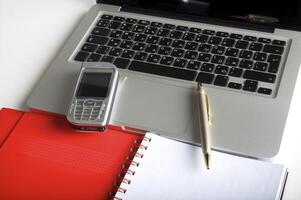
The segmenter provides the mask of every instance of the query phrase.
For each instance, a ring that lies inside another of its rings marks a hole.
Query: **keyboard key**
[[[208,43],[211,44],[217,45],[221,43],[220,42],[222,41],[222,38],[221,37],[211,36],[209,39]]]
[[[135,34],[131,32],[124,32],[122,36],[122,39],[129,40],[133,40],[135,36]]]
[[[254,55],[253,59],[259,61],[265,61],[267,57],[267,54],[265,53],[256,52]]]
[[[131,49],[139,51],[143,51],[146,45],[146,44],[138,42],[136,42],[133,46],[133,48]]]
[[[116,58],[114,62],[114,64],[115,64],[117,68],[126,69],[128,66],[130,62],[130,60],[129,59],[121,58]]]
[[[271,42],[271,39],[265,38],[260,38],[259,37],[258,42],[268,44]]]
[[[79,51],[75,57],[74,60],[83,62],[84,61],[88,58],[89,54],[88,52]]]
[[[187,65],[188,70],[189,69],[197,70],[201,67],[200,66],[201,63],[197,61],[189,61]]]
[[[263,47],[263,44],[254,42],[250,44],[249,49],[249,50],[256,51],[261,51]]]
[[[269,64],[268,72],[275,73],[277,73],[280,65],[281,57],[282,56],[270,54],[268,57],[267,61]]]
[[[203,52],[209,52],[210,51],[212,46],[208,44],[200,44],[198,50],[198,51]]]
[[[199,72],[199,73],[196,80],[198,82],[211,84],[212,83],[214,78],[214,74],[202,72]]]
[[[141,60],[142,61],[146,59],[148,54],[144,52],[137,52],[134,58],[136,60]]]
[[[246,35],[246,37],[245,35],[243,39],[249,41],[256,41],[257,38],[253,36],[250,36]]]
[[[237,41],[235,47],[239,49],[247,49],[249,45],[249,42],[240,40],[241,41]]]
[[[168,38],[161,38],[160,43],[159,41],[159,45],[168,46],[170,46],[172,42],[172,39]]]
[[[161,57],[160,55],[154,54],[150,54],[148,57],[147,61],[150,62],[154,63],[158,63]]]
[[[233,66],[230,70],[228,75],[230,76],[237,77],[241,77],[243,72],[243,70],[239,68],[234,67]]]
[[[139,20],[131,18],[127,18],[126,21],[128,23],[132,23],[132,24],[137,22]]]
[[[174,58],[172,57],[167,56],[163,56],[160,63],[166,65],[171,65],[173,62]]]
[[[182,38],[184,40],[189,41],[193,41],[196,35],[195,34],[190,32],[186,32],[186,34],[185,32]]]
[[[201,67],[201,71],[209,72],[213,72],[213,70],[215,66],[214,64],[208,63],[203,63]]]
[[[111,35],[110,33],[110,37],[117,38],[122,37],[120,36],[124,33],[122,31],[118,30],[112,30]]]
[[[233,57],[237,57],[237,56],[239,52],[239,50],[234,48],[227,48],[225,55],[228,56]]]
[[[95,36],[93,35],[92,37],[92,35],[88,37],[87,42],[92,43],[103,45],[107,43],[108,39],[107,37]]]
[[[176,30],[185,31],[189,30],[188,29],[188,27],[186,26],[180,26],[180,25],[176,27]]]
[[[173,49],[172,54],[171,52],[171,56],[176,57],[182,57],[183,56],[185,51],[181,49]]]
[[[214,55],[212,58],[211,62],[217,64],[223,64],[225,59],[225,57],[224,56]]]
[[[229,68],[226,66],[221,65],[217,65],[215,69],[215,73],[217,74],[226,75],[228,71]]]
[[[272,44],[274,45],[285,46],[286,42],[285,41],[277,40],[273,40]]]
[[[150,21],[144,20],[140,20],[139,19],[138,24],[145,25],[149,25],[150,23]]]
[[[132,61],[132,62],[129,67],[130,70],[136,71],[153,74],[163,76],[174,78],[182,79],[184,80],[188,80],[192,81],[195,77],[196,76],[196,72],[192,70],[181,69],[179,68],[169,67],[162,65],[154,64],[150,63],[146,63],[138,61]]]
[[[205,43],[208,41],[209,37],[207,35],[203,35],[199,34],[200,35],[197,35],[195,40],[196,42]]]
[[[269,65],[268,72],[273,73],[277,73],[279,68],[279,63],[275,62],[273,62],[269,63]]]
[[[235,43],[235,40],[233,39],[225,38],[222,42],[222,44],[220,45],[228,47],[233,47]]]
[[[114,17],[111,15],[105,14],[100,17],[103,19],[105,19],[110,20]]]
[[[201,33],[202,30],[198,28],[190,28],[189,31],[195,33]]]
[[[159,29],[157,33],[157,36],[166,37],[170,34],[170,30],[166,29]]]
[[[216,33],[216,36],[224,37],[228,37],[229,35],[230,34],[226,32],[222,32],[220,31]]]
[[[203,29],[203,34],[210,35],[214,35],[215,33],[215,31],[211,30],[209,30],[205,29],[204,31]]]
[[[116,21],[112,21],[109,26],[110,29],[118,29],[121,25],[121,23]]]
[[[146,42],[152,44],[157,44],[160,38],[156,36],[152,36],[152,35],[148,37]]]
[[[100,36],[108,36],[110,32],[110,29],[105,28],[95,27],[92,32],[92,34]]]
[[[172,49],[170,47],[162,46],[161,46],[158,51],[158,54],[163,55],[169,55]]]
[[[101,59],[101,55],[99,54],[92,53],[87,60],[89,62],[97,62]]]
[[[145,31],[143,32],[146,34],[154,35],[157,31],[157,28],[153,27],[147,27]]]
[[[133,41],[125,40],[123,40],[120,45],[120,48],[126,49],[130,49],[133,45]]]
[[[198,45],[196,42],[187,42],[185,46],[185,49],[190,50],[196,50],[196,49]]]
[[[121,56],[121,57],[130,59],[133,58],[134,54],[135,56],[135,51],[129,50],[124,50]]]
[[[276,78],[276,75],[267,73],[260,72],[256,71],[246,70],[245,71],[243,75],[243,78],[254,80],[266,82],[270,83],[274,83]]]
[[[140,25],[134,25],[133,29],[131,30],[136,33],[140,33],[144,31],[145,27],[146,26]]]
[[[126,19],[124,17],[116,16],[112,19],[115,21],[124,21]]]
[[[134,37],[134,41],[140,42],[144,42],[146,40],[147,36],[148,35],[142,34],[136,34],[135,39]]]
[[[228,79],[230,79],[226,76],[221,75],[217,75],[214,81],[214,85],[221,86],[226,86],[228,82]]]
[[[112,38],[111,38],[108,43],[107,45],[110,46],[115,47],[120,46],[118,45],[122,42],[121,41],[120,39]]]
[[[272,92],[272,90],[268,88],[266,88],[260,87],[257,92],[263,94],[270,95]]]
[[[173,65],[176,67],[184,68],[187,62],[187,60],[179,58],[176,58]]]
[[[157,27],[162,27],[164,25],[162,23],[158,22],[151,22],[150,26]]]
[[[220,55],[224,54],[225,50],[225,47],[219,46],[213,46],[212,51],[211,49],[211,53],[215,54],[219,54]]]
[[[239,61],[239,59],[238,58],[228,57],[225,62],[225,65],[235,67],[238,65]]]
[[[101,27],[107,27],[109,25],[110,21],[108,20],[99,20],[99,21],[96,26]]]
[[[230,38],[237,39],[242,39],[243,36],[241,34],[237,34],[234,33],[230,34]]]
[[[251,69],[253,65],[253,61],[244,59],[243,58],[240,62],[239,66],[240,68]]]
[[[229,88],[236,89],[241,89],[242,88],[242,84],[233,82],[230,82],[228,85]]]
[[[246,80],[244,83],[243,90],[253,92],[255,92],[257,88],[258,84],[258,82],[256,81],[250,80]]]
[[[113,63],[114,59],[114,57],[112,56],[108,56],[106,55],[102,57],[101,61],[104,62],[108,62]]]
[[[120,48],[111,48],[111,49],[109,53],[110,56],[119,57],[121,55],[122,51],[122,49]]]
[[[194,51],[186,51],[185,56],[184,54],[184,58],[193,60],[197,58],[198,53]]]
[[[109,52],[110,48],[106,46],[99,46],[98,51],[97,49],[97,53],[101,54],[105,54]]]
[[[98,46],[95,44],[93,44],[85,43],[81,49],[81,50],[90,52],[94,52],[97,48]]]
[[[185,44],[185,41],[179,40],[174,40],[173,44],[172,42],[172,47],[179,48],[183,48]]]
[[[249,59],[251,59],[253,55],[253,52],[251,51],[246,50],[242,50],[239,55],[240,58]]]
[[[263,52],[275,54],[282,54],[284,49],[283,47],[272,45],[265,45],[263,49]]]
[[[205,62],[209,62],[211,58],[211,54],[203,53],[199,53],[199,55],[198,60],[201,61]]]
[[[268,64],[267,63],[259,62],[255,62],[254,67],[253,69],[259,71],[266,71],[268,66]]]
[[[169,36],[171,38],[176,39],[180,39],[183,33],[184,32],[178,31],[172,31]]]
[[[159,46],[151,44],[148,44],[145,49],[145,52],[152,53],[156,53],[158,49]]]
[[[164,23],[163,28],[168,29],[174,29],[175,27],[175,25],[169,24],[165,24]]]

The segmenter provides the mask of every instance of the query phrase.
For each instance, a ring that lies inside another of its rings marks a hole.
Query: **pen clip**
[[[210,116],[210,110],[209,99],[208,95],[205,95],[206,103],[207,114],[209,125],[211,123]]]

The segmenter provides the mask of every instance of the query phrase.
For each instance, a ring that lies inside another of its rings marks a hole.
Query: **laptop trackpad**
[[[180,86],[171,81],[161,80],[154,80],[152,79],[146,80],[138,78],[126,77],[121,81],[119,83],[119,87],[112,115],[113,122],[114,124],[123,125],[150,131],[154,131],[163,135],[183,140],[198,140],[198,138],[194,138],[192,134],[193,120],[192,110],[194,106],[193,93],[194,95],[192,88],[187,86]]]

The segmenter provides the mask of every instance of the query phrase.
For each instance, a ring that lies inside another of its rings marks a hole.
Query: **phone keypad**
[[[103,104],[103,101],[95,100],[77,100],[75,104],[74,117],[75,120],[81,120],[86,121],[90,120],[94,121],[95,120],[100,119],[106,106],[104,102]]]

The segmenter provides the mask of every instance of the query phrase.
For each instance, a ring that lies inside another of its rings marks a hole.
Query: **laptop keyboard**
[[[154,22],[104,14],[100,19],[75,56],[74,60],[82,62],[110,62],[115,64],[119,68],[174,78],[205,83],[214,85],[218,87],[227,87],[236,90],[240,90],[267,95],[271,95],[280,69],[280,63],[285,49],[287,45],[285,41],[274,39],[210,30],[164,23]]]

